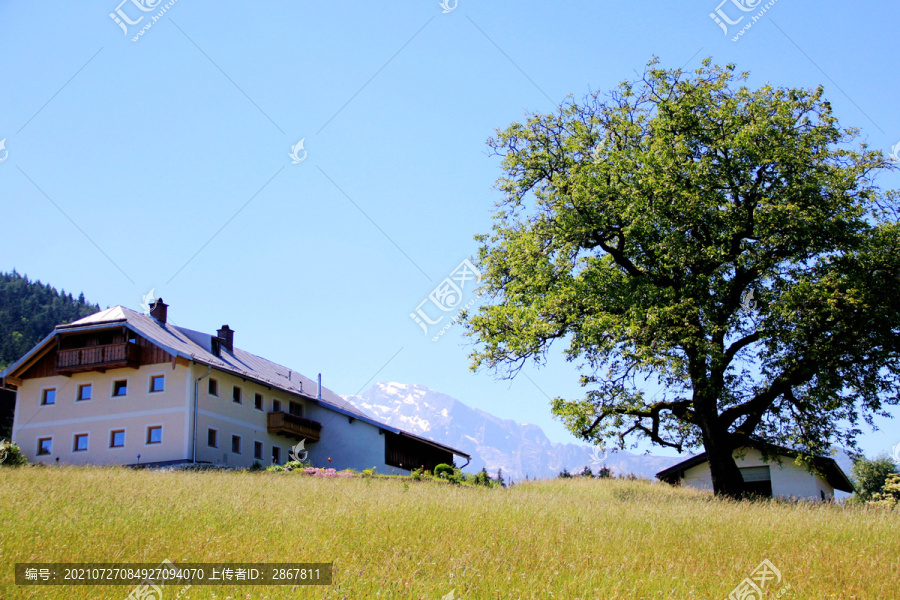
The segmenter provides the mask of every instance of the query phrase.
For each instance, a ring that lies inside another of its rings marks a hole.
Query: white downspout
[[[199,386],[199,382],[211,374],[211,364],[206,373],[195,380],[194,392],[193,415],[193,429],[192,452],[192,463],[196,464],[197,425],[198,402]]]

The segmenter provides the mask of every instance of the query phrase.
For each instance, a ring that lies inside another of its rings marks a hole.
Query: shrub
[[[851,472],[856,491],[853,500],[857,502],[865,502],[872,499],[874,494],[880,491],[884,486],[889,476],[896,472],[896,465],[891,459],[885,456],[881,456],[871,460],[861,457],[855,460]]]
[[[482,485],[488,487],[492,487],[493,483],[490,477],[484,468],[478,473],[472,479],[473,484],[478,485]]]
[[[254,461],[253,465],[246,470],[253,472],[261,471],[264,469],[263,468],[261,464],[258,460]]]
[[[434,472],[436,477],[449,478],[453,476],[454,472],[453,466],[443,463],[436,465]]]
[[[27,464],[27,460],[16,443],[4,440],[0,442],[0,466],[21,466]]]
[[[900,475],[896,474],[891,474],[887,476],[886,481],[880,492],[877,492],[872,495],[872,500],[868,503],[882,506],[893,507],[900,505]]]
[[[571,478],[572,474],[566,469],[568,468],[564,468],[563,471],[560,472],[558,476],[560,478]]]
[[[271,465],[265,469],[267,473],[268,472],[284,472],[285,470],[283,466],[279,465]]]

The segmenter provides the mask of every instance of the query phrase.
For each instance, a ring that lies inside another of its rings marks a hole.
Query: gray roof
[[[171,354],[278,389],[304,397],[329,409],[374,425],[391,432],[418,439],[431,445],[438,446],[459,456],[469,458],[468,454],[377,421],[357,408],[337,394],[323,386],[321,392],[321,400],[317,399],[317,382],[291,369],[235,347],[232,352],[222,347],[219,356],[212,354],[212,340],[215,336],[166,323],[161,323],[154,318],[123,306],[115,306],[66,325],[57,326],[55,330],[24,356],[0,373],[0,379],[15,370],[37,352],[58,333],[108,328],[115,325],[123,325]]]

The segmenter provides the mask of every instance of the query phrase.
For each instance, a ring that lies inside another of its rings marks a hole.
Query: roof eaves
[[[11,373],[12,373],[31,358],[34,354],[38,352],[56,335],[56,331],[49,334],[22,357],[4,369],[0,374],[0,378],[4,379]]]

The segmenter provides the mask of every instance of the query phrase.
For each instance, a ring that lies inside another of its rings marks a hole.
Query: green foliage
[[[481,471],[472,477],[472,484],[477,485],[488,487],[492,487],[493,483],[485,468]]]
[[[612,472],[610,468],[606,466],[604,466],[599,469],[597,476],[599,478],[611,478],[612,476]]]
[[[263,471],[263,468],[261,464],[257,459],[247,470],[252,472]]]
[[[573,478],[572,474],[568,471],[568,469],[564,467],[564,469],[559,473],[558,477],[561,478]]]
[[[880,492],[873,494],[871,502],[872,504],[894,508],[900,505],[900,474],[893,473],[887,476],[885,483]]]
[[[37,281],[31,281],[14,270],[10,273],[0,273],[0,370],[19,359],[52,331],[56,325],[74,321],[99,311],[99,306],[87,303],[82,293],[77,299],[63,290],[59,292],[51,286]],[[11,438],[15,401],[15,394],[0,389],[0,438]]]
[[[865,502],[871,500],[876,493],[882,491],[889,476],[897,473],[897,466],[888,456],[881,456],[870,460],[864,457],[860,457],[855,460],[851,470],[853,482],[856,490],[853,499],[858,502]]]
[[[285,468],[280,465],[274,464],[267,467],[266,467],[265,471],[268,472],[284,472]]]
[[[436,477],[443,477],[441,476],[449,477],[453,475],[454,471],[453,466],[443,463],[442,463],[435,466],[434,473]]]
[[[56,325],[74,321],[99,311],[99,306],[87,303],[82,293],[77,299],[63,289],[60,293],[52,286],[31,280],[15,271],[11,273],[0,273],[0,369],[19,359],[36,344],[53,331]]]
[[[733,65],[713,66],[708,58],[694,73],[660,69],[653,60],[639,81],[623,83],[609,95],[592,94],[581,103],[569,100],[553,114],[536,114],[499,132],[488,144],[503,160],[502,193],[491,234],[478,236],[483,306],[464,317],[468,334],[476,339],[471,368],[489,368],[511,378],[530,360],[542,365],[554,342],[565,343],[565,358],[582,366],[583,398],[554,398],[551,409],[570,431],[591,443],[634,435],[678,450],[701,447],[709,449],[715,492],[738,497],[743,483],[730,451],[744,446],[764,449],[772,444],[801,449],[805,456],[824,455],[834,444],[852,448],[859,418],[885,414],[884,406],[900,404],[900,361],[896,349],[900,309],[900,231],[896,191],[881,192],[873,182],[881,172],[898,169],[879,152],[857,144],[859,131],[840,128],[822,89],[748,88]],[[664,395],[649,397],[637,383],[644,379],[661,386]]]
[[[4,440],[0,442],[0,467],[22,466],[27,464],[27,460],[16,443]]]
[[[584,477],[592,478],[595,476],[594,475],[591,469],[587,466],[585,466],[583,470],[579,473],[579,476]]]

